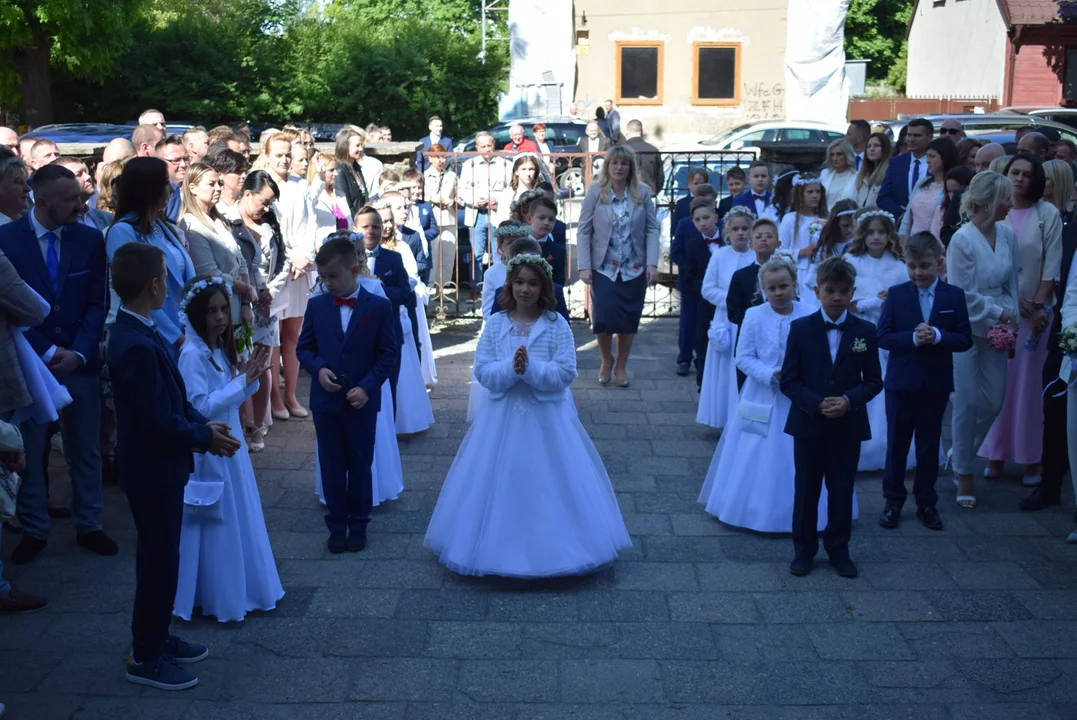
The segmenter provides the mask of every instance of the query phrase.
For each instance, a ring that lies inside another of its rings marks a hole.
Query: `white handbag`
[[[0,521],[9,519],[15,516],[16,512],[18,492],[21,484],[21,479],[19,475],[13,471],[0,467]]]
[[[729,323],[720,318],[715,318],[711,323],[709,328],[708,335],[709,342],[714,348],[718,352],[724,353],[730,350],[732,343],[732,335]]]
[[[221,501],[225,484],[223,481],[202,481],[190,480],[187,484],[184,491],[184,515],[202,520],[218,521],[223,520],[223,509]]]
[[[738,403],[737,412],[743,422],[741,426],[744,431],[765,437],[768,435],[770,419],[773,409],[773,403],[766,404],[749,401],[742,398]]]

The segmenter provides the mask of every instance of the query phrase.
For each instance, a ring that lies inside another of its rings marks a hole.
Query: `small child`
[[[514,240],[505,250],[505,258],[506,262],[516,256],[523,254],[534,254],[541,255],[542,249],[538,242],[531,237]],[[563,287],[555,282],[554,286],[555,300],[555,310],[564,317],[566,321],[570,320]],[[503,287],[499,286],[495,291],[492,314],[504,310],[499,301]]]
[[[678,266],[676,287],[680,295],[680,306],[677,369],[677,375],[688,376],[694,358],[698,369],[704,358],[696,349],[700,284],[705,268],[705,264],[700,269],[698,277],[692,277],[688,269],[687,248],[689,242],[700,235],[692,220],[689,206],[685,208],[684,216],[676,226],[671,225],[672,240],[670,248],[670,261]],[[694,188],[697,196],[693,199],[709,199],[712,205],[716,205],[718,190],[707,183]],[[718,213],[715,207],[715,218]]]
[[[766,212],[760,217],[767,217],[773,220],[776,224],[781,222],[788,213],[791,208],[793,193],[793,182],[800,175],[797,171],[791,170],[779,175],[775,180],[772,201]]]
[[[734,350],[739,336],[739,328],[749,308],[762,304],[764,299],[759,290],[758,268],[768,262],[779,247],[777,226],[774,221],[767,218],[760,218],[753,223],[751,233],[751,248],[755,256],[755,262],[734,272],[730,280],[726,298],[726,312],[729,322],[734,326],[733,339]],[[744,385],[745,375],[737,368],[737,377],[738,389]]]
[[[184,493],[185,508],[180,545],[179,577],[173,614],[190,622],[195,607],[223,622],[242,621],[249,610],[271,611],[284,595],[265,525],[257,483],[246,445],[242,444],[233,457],[198,456]],[[180,305],[180,318],[184,322],[186,341],[180,350],[179,365],[191,406],[209,419],[239,427],[239,406],[258,389],[258,379],[269,367],[271,350],[259,345],[246,361],[238,358],[230,308],[230,288],[220,276],[198,276],[187,283]]]
[[[566,188],[556,193],[553,186],[549,181],[544,181],[537,184],[537,189],[541,190],[551,201],[564,200],[572,197],[573,193],[571,188]],[[564,249],[567,244],[566,234],[567,232],[567,225],[560,219],[556,219],[551,234],[555,242]]]
[[[870,208],[859,213],[853,240],[845,258],[856,271],[857,284],[850,310],[856,316],[874,324],[878,322],[881,309],[889,288],[907,281],[908,276],[892,218],[886,211]],[[858,471],[881,471],[885,466],[888,445],[886,403],[881,393],[869,403],[867,410],[872,438],[862,443]],[[887,368],[887,350],[880,350],[880,367],[884,376]],[[915,458],[908,466],[915,467]]]
[[[726,304],[731,278],[736,271],[755,262],[756,257],[749,247],[752,223],[756,220],[747,206],[734,206],[727,214],[725,220],[726,245],[720,248],[708,264],[701,291],[702,297],[714,306],[715,310],[709,328],[705,367],[700,389],[700,399],[696,422],[718,428],[724,427],[736,406],[737,396],[736,368],[733,360],[735,331],[728,319]]]
[[[194,467],[193,452],[230,457],[242,447],[225,423],[208,420],[190,405],[172,345],[159,335],[150,314],[162,308],[169,289],[163,250],[147,243],[127,243],[117,248],[111,262],[112,287],[122,303],[108,339],[107,350],[117,424],[117,463],[120,485],[127,496],[137,532],[135,610],[132,623],[133,649],[126,671],[127,681],[166,690],[181,690],[197,685],[198,677],[178,665],[197,662],[210,654],[205,646],[185,642],[168,633],[178,582],[181,531],[184,508],[184,488]]]
[[[810,573],[818,547],[818,506],[824,481],[828,494],[828,522],[822,539],[831,564],[841,577],[855,577],[858,572],[848,552],[854,501],[854,481],[862,442],[871,436],[865,405],[883,389],[875,327],[870,323],[850,315],[848,309],[855,287],[856,271],[842,258],[829,258],[818,267],[816,294],[822,309],[792,323],[781,372],[781,391],[793,403],[784,430],[794,438],[795,490],[792,532],[796,554],[789,571],[798,577]]]
[[[725,172],[726,188],[727,194],[718,205],[717,209],[718,213],[719,221],[722,221],[731,207],[733,207],[737,198],[742,195],[747,185],[747,176],[744,169],[739,166],[732,166]]]
[[[507,310],[493,314],[483,330],[476,355],[475,376],[489,392],[488,405],[469,430],[446,477],[424,541],[450,570],[462,574],[535,578],[588,573],[613,561],[621,549],[632,546],[614,492],[600,457],[570,402],[570,385],[577,376],[575,344],[569,324],[554,311],[552,268],[540,255],[522,254],[509,260],[507,282],[498,301]]]
[[[713,202],[706,195],[694,199],[690,207],[691,220],[696,233],[685,238],[684,250],[685,262],[682,269],[686,276],[686,285],[697,295],[696,326],[690,330],[694,333],[693,347],[696,357],[696,371],[697,391],[701,389],[708,343],[708,331],[715,312],[715,306],[701,295],[703,279],[709,264],[722,246],[718,212]]]
[[[566,249],[555,241],[552,233],[557,221],[557,204],[543,192],[523,207],[523,221],[532,227],[531,236],[541,244],[541,253],[551,265],[553,269],[553,280],[556,285],[564,286],[566,282]]]
[[[810,313],[811,309],[796,301],[796,267],[786,257],[773,257],[756,270],[767,303],[747,310],[736,350],[736,363],[748,376],[740,398],[716,449],[698,500],[708,512],[727,524],[762,532],[790,532],[793,515],[793,439],[782,430],[791,409],[790,401],[779,392],[778,379],[791,322]],[[818,528],[826,526],[825,504],[820,500],[823,511],[818,519]]]
[[[496,310],[497,297],[505,282],[508,257],[508,248],[514,241],[530,237],[532,230],[530,226],[518,221],[509,219],[502,222],[494,232],[495,240],[494,261],[485,274],[482,295],[483,328]],[[469,398],[466,422],[474,422],[486,405],[487,391],[478,381],[473,372],[470,383]]]
[[[811,286],[805,287],[804,282],[808,277],[812,257],[819,242],[827,215],[827,207],[824,187],[818,177],[806,174],[797,176],[793,181],[792,211],[783,217],[779,226],[779,238],[783,250],[795,258],[798,266],[798,274],[801,279],[801,298],[803,302],[814,303],[814,294]]]
[[[733,204],[745,206],[752,210],[757,218],[767,215],[772,198],[770,190],[770,172],[767,163],[761,160],[756,160],[749,165],[748,174],[748,190],[735,199]]]
[[[953,386],[953,353],[966,351],[972,347],[971,328],[963,290],[938,279],[941,250],[940,242],[929,232],[920,232],[909,238],[905,248],[905,260],[909,281],[891,287],[883,301],[878,322],[879,347],[889,352],[885,381],[887,428],[887,448],[883,487],[886,504],[879,523],[886,528],[897,527],[907,494],[904,483],[907,458],[912,440],[916,438],[916,470],[913,488],[918,518],[928,529],[941,530],[935,487],[938,471],[943,417]],[[893,235],[893,220],[887,216],[889,233]]]
[[[690,167],[686,175],[687,195],[677,200],[671,215],[670,226],[670,232],[674,233],[681,219],[689,217],[689,207],[692,200],[699,196],[699,189],[704,185],[709,183],[709,174],[705,167]],[[718,190],[714,189],[715,198]]]
[[[810,257],[810,263],[801,280],[801,298],[814,298],[815,269],[818,264],[829,257],[840,257],[845,253],[852,238],[855,221],[853,220],[858,208],[856,201],[847,199],[836,202],[831,209],[828,217],[820,232],[819,239]]]
[[[311,386],[311,403],[327,508],[325,519],[330,535],[327,548],[334,553],[363,551],[367,542],[366,529],[372,504],[371,467],[382,387],[400,355],[391,302],[362,289],[356,280],[360,269],[353,244],[345,238],[328,240],[317,253],[315,263],[327,294],[310,297],[297,346],[298,360],[316,381]]]

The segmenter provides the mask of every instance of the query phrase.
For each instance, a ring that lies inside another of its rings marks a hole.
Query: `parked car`
[[[541,122],[547,126],[547,141],[555,152],[576,152],[577,142],[585,133],[587,121],[574,117],[532,117],[504,121],[486,130],[493,136],[495,148],[499,150],[510,142],[509,129],[514,125],[518,124],[522,126],[528,139],[534,139],[532,126]],[[475,152],[475,134],[454,143],[454,150],[458,152]]]
[[[712,137],[699,142],[695,149],[750,151],[758,155],[757,143],[764,142],[822,143],[827,144],[845,137],[846,126],[807,120],[802,121],[794,120],[770,119],[772,120],[755,121],[737,126]],[[689,148],[682,146],[668,148],[672,150],[685,150]]]
[[[39,139],[48,139],[58,143],[97,143],[104,144],[117,137],[130,137],[136,125],[101,123],[65,123],[63,124],[52,124],[39,126],[27,134]]]
[[[1012,106],[999,109],[1000,114],[1006,113],[1019,114],[1065,124],[1077,129],[1077,108],[1067,108],[1056,106]]]
[[[1072,126],[1035,116],[1009,112],[1001,112],[993,114],[962,114],[911,116],[881,122],[886,128],[886,132],[891,139],[896,139],[902,128],[916,117],[922,117],[932,122],[937,131],[943,120],[950,118],[960,121],[966,133],[970,137],[990,133],[1014,132],[1018,127],[1034,125],[1055,128],[1062,138],[1077,142],[1077,130]]]

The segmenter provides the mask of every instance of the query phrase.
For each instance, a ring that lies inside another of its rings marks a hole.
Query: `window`
[[[615,84],[618,104],[627,105],[662,105],[663,46],[662,42],[642,41],[623,41],[616,43]]]
[[[693,47],[693,56],[694,60],[692,84],[692,104],[699,105],[734,106],[740,105],[740,55],[741,45],[737,43],[722,43],[694,42]]]
[[[1064,79],[1063,88],[1063,97],[1066,99],[1077,99],[1077,47],[1067,47],[1065,57]]]

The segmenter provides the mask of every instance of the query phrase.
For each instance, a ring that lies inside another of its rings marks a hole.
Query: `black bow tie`
[[[837,323],[830,322],[828,321],[824,321],[824,326],[827,331],[836,330],[843,332],[845,327],[845,322]]]
[[[753,200],[765,201],[765,195],[752,194]]]

